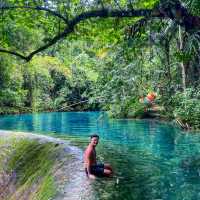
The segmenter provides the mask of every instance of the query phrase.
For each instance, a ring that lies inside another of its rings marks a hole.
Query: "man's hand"
[[[96,176],[95,176],[91,174],[88,175],[89,178],[94,180],[95,178],[96,180]]]

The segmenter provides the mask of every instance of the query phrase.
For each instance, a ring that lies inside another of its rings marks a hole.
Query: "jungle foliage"
[[[199,129],[200,119],[199,112],[200,98],[199,94],[200,76],[200,59],[199,55],[200,39],[200,5],[198,0],[164,1],[160,0],[124,0],[110,1],[106,0],[92,1],[37,0],[33,1],[17,0],[7,0],[0,3],[0,28],[0,101],[1,113],[17,113],[33,111],[58,111],[81,110],[108,110],[114,117],[144,117],[145,106],[139,102],[140,98],[145,96],[148,92],[153,91],[157,93],[156,104],[161,108],[159,112],[160,116],[178,120],[183,127]]]

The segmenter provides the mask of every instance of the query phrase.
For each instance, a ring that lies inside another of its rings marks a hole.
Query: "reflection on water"
[[[110,179],[100,179],[94,182],[93,186],[96,193],[95,199],[106,200],[146,200],[153,200],[157,199],[168,200],[183,200],[200,199],[200,134],[189,134],[183,133],[179,130],[169,125],[154,121],[134,120],[110,120],[105,113],[95,112],[90,112],[66,113],[62,113],[48,113],[6,116],[0,118],[0,129],[27,131],[48,133],[53,132],[56,134],[66,134],[67,136],[79,138],[79,141],[85,141],[81,144],[84,148],[86,145],[86,140],[91,133],[98,133],[100,136],[100,143],[97,149],[99,160],[111,163],[115,170],[115,176]]]

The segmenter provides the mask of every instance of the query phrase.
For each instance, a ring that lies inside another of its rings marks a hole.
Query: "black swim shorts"
[[[96,176],[100,177],[104,175],[104,164],[100,163],[99,164],[93,165],[91,168],[91,174],[95,175]]]

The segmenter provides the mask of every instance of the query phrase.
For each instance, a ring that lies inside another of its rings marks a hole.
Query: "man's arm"
[[[92,174],[91,173],[92,159],[92,150],[88,150],[85,155],[85,157],[87,165],[87,174],[89,178],[94,179],[95,179],[95,176]]]

